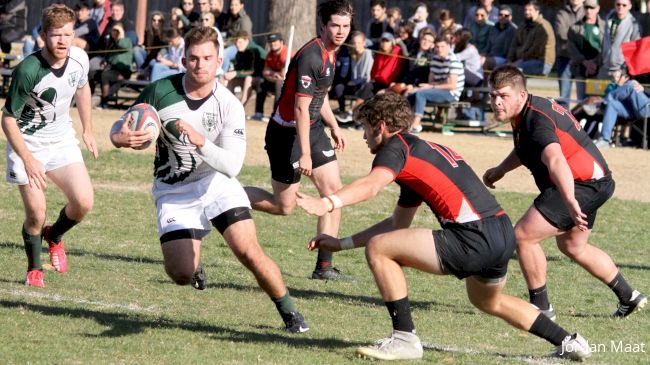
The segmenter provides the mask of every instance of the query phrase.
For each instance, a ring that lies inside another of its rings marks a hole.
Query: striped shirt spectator
[[[449,53],[448,58],[443,58],[437,55],[432,58],[430,70],[430,76],[434,84],[442,83],[446,83],[450,75],[455,75],[457,76],[454,90],[448,90],[454,98],[455,101],[458,101],[463,90],[465,82],[464,67],[462,63],[457,58],[455,54]]]

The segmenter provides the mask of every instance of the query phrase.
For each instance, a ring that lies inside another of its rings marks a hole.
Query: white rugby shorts
[[[157,210],[159,236],[169,232],[186,229],[212,230],[210,220],[231,209],[239,207],[246,207],[250,209],[250,202],[242,186],[236,178],[229,178],[221,173],[216,173],[196,181],[176,185],[154,184],[153,193]]]
[[[38,160],[44,167],[46,173],[61,167],[80,162],[84,162],[79,146],[79,142],[74,135],[74,130],[70,129],[72,133],[57,141],[50,141],[43,139],[25,138],[25,144],[36,160]],[[21,185],[27,185],[29,182],[25,169],[23,161],[13,149],[7,141],[6,150],[7,165],[6,168],[6,180],[10,183]]]

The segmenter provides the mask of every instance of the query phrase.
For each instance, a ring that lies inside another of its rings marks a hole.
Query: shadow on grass
[[[66,248],[66,256],[87,257],[92,257],[107,260],[113,260],[127,262],[141,263],[162,265],[164,261],[145,257],[132,257],[120,255],[104,254],[75,249],[70,249]],[[16,249],[22,252],[24,249],[24,245],[13,242],[8,242],[0,242],[0,249]],[[47,252],[47,244],[43,244],[42,252]],[[46,256],[45,261],[48,260]]]
[[[181,320],[180,321],[163,318],[155,318],[149,319],[139,316],[135,316],[131,313],[125,314],[121,313],[97,311],[88,309],[50,306],[28,303],[17,301],[0,300],[0,306],[7,308],[18,308],[49,316],[59,316],[67,318],[89,319],[109,328],[100,334],[81,334],[87,337],[118,337],[139,334],[148,329],[154,330],[165,329],[178,329],[195,332],[202,332],[208,334],[210,339],[248,343],[252,342],[261,343],[284,343],[293,347],[301,347],[344,348],[363,345],[365,343],[338,340],[333,338],[309,338],[305,336],[275,333],[281,330],[272,328],[273,332],[259,332],[242,331],[231,328]]]
[[[628,269],[643,270],[650,271],[650,266],[635,264],[627,264],[618,262],[614,262],[618,268]],[[571,259],[565,256],[547,256],[546,258],[547,262],[561,262],[572,263]],[[510,259],[516,261],[518,260],[516,253]],[[576,263],[576,267],[578,267],[577,265]]]

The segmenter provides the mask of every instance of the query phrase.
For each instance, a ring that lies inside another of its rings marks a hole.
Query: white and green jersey
[[[184,84],[185,74],[181,73],[155,82],[145,88],[134,104],[145,103],[152,105],[159,113],[161,124],[161,132],[157,141],[154,167],[155,189],[166,189],[165,185],[180,184],[194,181],[213,174],[222,174],[226,178],[234,178],[241,168],[245,155],[246,144],[245,137],[245,113],[242,104],[227,88],[217,82],[211,94],[200,100],[190,98],[186,93]],[[200,150],[188,142],[184,135],[180,135],[175,126],[175,122],[180,119],[189,123],[198,132],[206,137],[206,144]]]
[[[72,46],[64,65],[58,69],[52,69],[39,50],[25,58],[13,71],[11,83],[3,112],[16,118],[21,132],[26,140],[34,139],[55,141],[68,136],[72,127],[72,120],[70,116],[70,108],[73,96],[78,89],[86,85],[88,81],[89,61],[86,52],[79,48]]]

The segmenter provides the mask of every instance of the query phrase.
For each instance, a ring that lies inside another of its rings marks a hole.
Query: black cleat
[[[628,303],[624,303],[620,302],[617,309],[613,314],[614,317],[618,317],[623,318],[628,316],[634,312],[642,309],[646,305],[647,301],[647,297],[636,290],[634,290]]]
[[[285,320],[283,317],[285,324],[285,330],[290,333],[303,333],[309,331],[309,326],[302,315],[298,312],[292,312]]]
[[[343,279],[344,276],[339,270],[332,266],[325,268],[316,268],[313,272],[311,278],[318,280],[336,280]]]
[[[207,285],[207,275],[202,265],[199,265],[199,266],[193,276],[191,282],[192,287],[193,287],[198,290],[202,290],[206,289]]]

